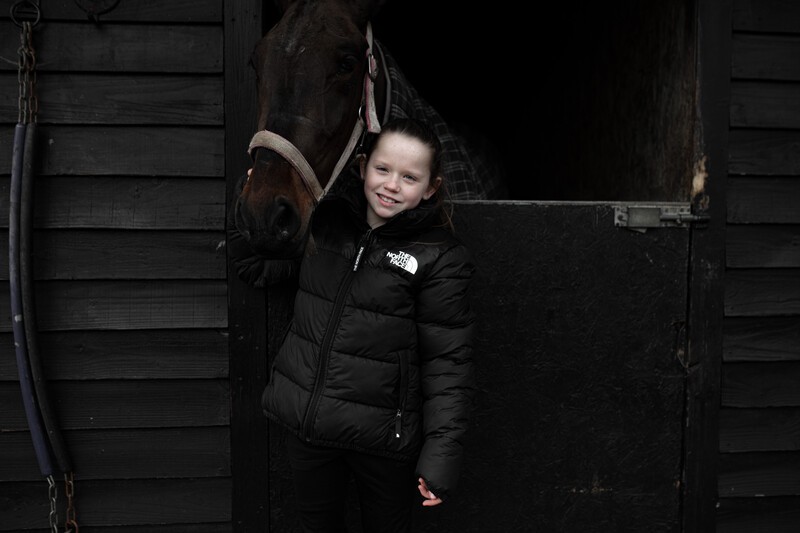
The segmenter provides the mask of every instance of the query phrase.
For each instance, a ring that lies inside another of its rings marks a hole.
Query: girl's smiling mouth
[[[399,203],[398,201],[383,195],[379,193],[377,193],[378,198],[384,203],[389,204],[394,204]]]

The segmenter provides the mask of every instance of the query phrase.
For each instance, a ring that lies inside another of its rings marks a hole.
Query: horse
[[[410,116],[424,120],[433,126],[443,145],[443,173],[450,201],[502,198],[505,193],[500,171],[474,156],[478,152],[418,94],[388,51],[372,34],[371,20],[387,0],[275,0],[281,17],[256,45],[250,61],[256,70],[258,104],[257,129],[249,147],[253,162],[249,177],[243,176],[237,187],[232,212],[235,237],[244,241],[252,254],[238,270],[256,269],[250,281],[257,286],[291,277],[308,244],[308,225],[314,208],[352,158],[354,151],[365,135],[379,131],[381,123],[396,117]]]

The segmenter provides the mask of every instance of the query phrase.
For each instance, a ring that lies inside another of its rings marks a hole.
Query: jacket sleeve
[[[417,466],[417,475],[424,478],[432,493],[444,500],[455,490],[460,472],[463,453],[463,438],[470,421],[476,388],[472,357],[473,345],[474,315],[469,302],[469,290],[474,272],[474,264],[467,249],[459,245],[448,250],[440,257],[420,291],[417,304],[417,323],[421,362],[421,380],[423,399],[423,445]]]

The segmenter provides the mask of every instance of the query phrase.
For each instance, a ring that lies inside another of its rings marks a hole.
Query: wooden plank
[[[114,526],[113,533],[231,533],[233,527],[230,521],[224,522],[216,522],[200,524],[179,524],[135,526]],[[80,525],[80,533],[109,533],[109,528],[105,526],[93,527],[87,527]],[[27,533],[51,533],[51,531],[43,530],[37,531],[24,532]]]
[[[137,0],[133,2],[118,2],[112,10],[99,16],[99,22],[129,22],[140,21],[177,23],[182,22],[220,22],[222,15],[222,3],[218,0],[171,0],[167,4],[161,0]],[[68,20],[85,21],[89,20],[86,12],[82,10],[74,0],[48,0],[47,4],[43,6],[44,21],[49,22],[55,20]],[[80,4],[89,7],[97,6],[101,8],[112,5],[114,2],[84,2]],[[7,11],[2,11],[4,22],[10,22]]]
[[[796,81],[800,79],[800,36],[780,35],[757,35],[734,33],[732,43],[732,57],[731,74],[734,79],[750,79]]]
[[[726,317],[724,321],[723,356],[725,362],[765,362],[800,361],[800,317]]]
[[[232,476],[233,480],[232,499],[233,530],[237,533],[265,533],[270,530],[270,472],[276,467],[269,464],[268,424],[260,409],[260,398],[267,380],[267,329],[266,290],[251,287],[237,277],[235,268],[229,258],[228,279],[229,307],[228,311],[231,390],[231,426]],[[245,59],[261,36],[264,11],[270,8],[271,2],[225,2],[225,110],[226,186],[225,203],[229,208],[233,205],[235,184],[248,167],[251,160],[241,149],[248,145],[251,134],[256,128],[255,71],[246,64]]]
[[[135,480],[76,480],[75,485],[77,505],[77,516],[81,531],[88,531],[94,525],[98,531],[116,531],[116,524],[143,525],[154,524],[160,526],[172,524],[181,525],[204,522],[216,523],[230,528],[230,503],[231,478]],[[44,528],[48,525],[49,502],[46,497],[47,485],[43,482],[29,483],[0,484],[0,508],[5,509],[3,524],[7,531],[19,532],[33,527]]]
[[[697,111],[692,120],[694,128],[703,130],[703,146],[690,142],[695,148],[691,158],[696,169],[701,168],[708,173],[700,190],[691,192],[692,212],[708,214],[710,220],[707,229],[692,228],[689,259],[688,309],[686,323],[676,326],[675,339],[678,358],[686,345],[685,412],[682,447],[681,531],[685,533],[705,533],[714,529],[717,495],[715,489],[717,472],[719,391],[722,308],[724,281],[724,203],[715,199],[722,199],[727,185],[727,167],[722,162],[727,160],[729,146],[727,118],[730,88],[730,0],[699,2],[685,19],[696,33],[696,55],[691,67],[697,74]]]
[[[725,408],[720,410],[720,433],[719,437],[720,451],[724,453],[739,452],[774,451],[800,451],[800,407],[782,408],[770,407],[761,409],[739,409]]]
[[[732,177],[728,179],[727,196],[727,221],[732,224],[742,223],[787,224],[795,224],[800,223],[800,210],[796,208],[800,203],[800,179],[794,178],[740,177]]]
[[[732,23],[734,31],[775,32],[790,33],[800,33],[800,5],[793,0],[733,0],[732,11]]]
[[[230,521],[199,524],[179,524],[135,526],[114,526],[113,533],[231,533],[233,527]],[[105,526],[93,527],[86,527],[80,524],[80,533],[109,533],[109,528]],[[45,530],[26,530],[26,533],[51,533],[51,531]]]
[[[35,279],[59,280],[98,279],[225,279],[226,273],[225,256],[225,237],[223,232],[170,231],[67,230],[36,230],[33,237],[33,274]],[[8,238],[0,242],[0,279],[8,280]]]
[[[64,439],[72,461],[73,472],[80,480],[99,479],[192,478],[230,476],[230,460],[229,431],[227,427],[202,427],[198,428],[165,428],[153,429],[77,430],[64,432]],[[3,433],[0,437],[4,452],[4,460],[0,462],[0,478],[4,481],[38,481],[41,476],[28,432]]]
[[[125,330],[136,329],[223,328],[227,326],[227,310],[226,287],[224,281],[185,280],[151,281],[64,281],[38,282],[35,287],[37,324],[39,331],[97,329]],[[9,290],[7,285],[0,288],[0,300],[4,305],[2,314],[3,320],[0,331],[11,331]]]
[[[38,129],[37,159],[41,161],[38,175],[62,175],[87,176],[110,175],[223,177],[224,131],[218,128],[157,127],[135,126],[43,126]],[[3,128],[0,132],[0,146],[12,146],[13,129]],[[10,174],[10,158],[1,158],[0,163],[0,173]]]
[[[747,269],[745,270],[730,270],[725,273],[725,315],[730,317],[739,316],[783,316],[800,314],[800,269]]]
[[[761,497],[794,496],[800,494],[800,453],[794,452],[757,452],[750,453],[720,454],[720,472],[718,486],[720,498],[741,497]]]
[[[757,128],[789,128],[800,129],[800,84],[794,83],[778,83],[746,81],[731,82],[730,127]]]
[[[143,75],[68,74],[55,73],[38,77],[37,90],[40,106],[37,117],[39,124],[89,124],[144,125],[221,126],[223,118],[223,79],[220,75],[210,76]],[[5,120],[18,115],[18,82],[16,72],[0,73],[0,117]]]
[[[62,430],[85,429],[188,427],[207,426],[226,426],[229,421],[229,385],[227,380],[165,380],[117,380],[53,382],[49,384],[49,396],[59,419]],[[5,431],[24,431],[28,428],[17,382],[0,382],[0,405],[4,406],[0,413],[0,426]]]
[[[778,176],[800,176],[800,154],[796,147],[800,144],[800,131],[788,130],[731,130],[730,135],[730,153],[728,166],[730,174],[735,175]]]
[[[800,267],[800,224],[788,225],[765,224],[751,225],[728,224],[726,228],[726,267],[731,268],[783,268]],[[745,215],[744,206],[740,204],[739,209]],[[741,196],[738,202],[744,202]]]
[[[35,31],[34,46],[38,60],[36,67],[41,76],[49,72],[144,72],[173,74],[182,73],[222,73],[222,27],[210,25],[153,24],[149,25],[131,24],[107,24],[99,26],[88,23],[48,22],[46,31]],[[19,31],[2,31],[0,35],[0,50],[16,50],[19,46]],[[16,71],[18,67],[15,53],[13,63],[0,60],[0,70]]]
[[[759,498],[725,498],[720,500],[717,513],[717,522],[716,533],[796,533],[800,519],[800,496],[787,496],[785,497]]]
[[[91,177],[38,177],[35,192],[34,227],[47,229],[70,228],[165,230],[221,230],[224,226],[225,209],[224,200],[224,182],[219,179],[195,178],[175,178]],[[8,227],[8,202],[0,202],[0,227]],[[10,179],[0,179],[0,195],[8,198]]]
[[[147,379],[225,379],[228,375],[228,336],[225,331],[214,329],[193,329],[187,330],[74,331],[40,333],[37,337],[45,378],[50,380]],[[0,381],[18,380],[18,371],[9,347],[13,346],[13,334],[0,332],[0,344],[3,348],[0,360]]]
[[[758,363],[745,363],[725,364],[722,368],[722,377],[721,402],[723,407],[752,408],[781,407],[795,407],[800,406],[800,362],[785,362],[768,364]]]

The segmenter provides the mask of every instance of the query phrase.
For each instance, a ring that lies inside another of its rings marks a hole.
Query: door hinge
[[[700,215],[691,213],[691,206],[687,204],[671,204],[667,205],[620,205],[614,207],[614,224],[618,227],[624,227],[636,231],[645,231],[649,228],[678,227],[687,227],[691,224],[709,221],[708,215]]]

